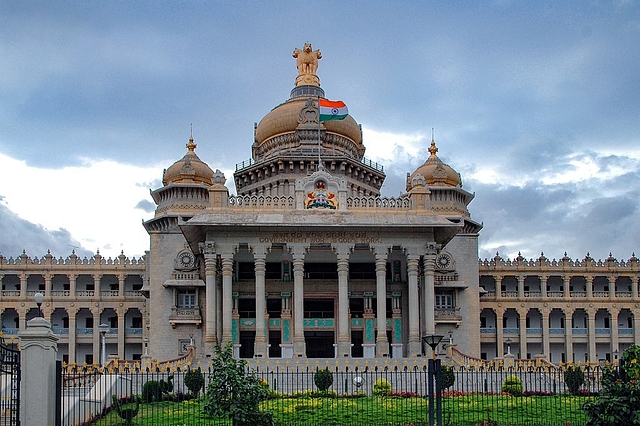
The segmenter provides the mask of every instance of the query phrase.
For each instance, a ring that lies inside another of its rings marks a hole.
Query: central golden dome
[[[272,110],[260,121],[255,130],[255,142],[259,145],[276,136],[291,133],[295,133],[301,124],[300,118],[308,99],[313,99],[306,96],[297,96],[279,105]],[[361,128],[349,114],[344,120],[335,120],[322,123],[323,128],[328,132],[338,134],[346,137],[350,139],[359,146],[362,146],[362,137]]]

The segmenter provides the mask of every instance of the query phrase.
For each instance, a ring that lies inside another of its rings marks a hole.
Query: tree
[[[223,348],[215,346],[215,356],[212,360],[208,385],[203,400],[203,409],[206,414],[213,416],[225,416],[231,418],[234,426],[271,426],[275,424],[271,413],[260,412],[258,404],[269,396],[269,389],[261,384],[255,373],[246,371],[246,361],[233,358],[233,347],[231,341]]]
[[[603,370],[602,389],[594,399],[586,402],[583,406],[589,417],[586,426],[601,426],[640,425],[640,346],[632,345],[623,353],[618,370],[606,365]]]

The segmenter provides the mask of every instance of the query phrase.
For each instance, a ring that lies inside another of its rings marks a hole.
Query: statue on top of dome
[[[295,86],[304,85],[320,85],[319,79],[316,74],[318,66],[318,60],[322,58],[321,52],[318,50],[313,51],[310,43],[306,43],[302,49],[295,48],[292,55],[296,60],[296,64],[299,74],[296,80]]]

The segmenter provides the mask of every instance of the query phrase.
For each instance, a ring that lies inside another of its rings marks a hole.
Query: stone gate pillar
[[[20,403],[21,423],[25,425],[54,425],[56,409],[56,377],[55,368],[58,348],[57,343],[59,337],[52,332],[51,324],[43,318],[38,317],[27,322],[27,328],[19,333],[21,353],[21,388]]]

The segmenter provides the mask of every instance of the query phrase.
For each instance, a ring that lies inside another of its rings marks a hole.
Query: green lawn
[[[316,425],[320,426],[341,425],[417,425],[428,422],[428,400],[419,398],[368,397],[351,399],[339,398],[308,398],[274,399],[262,403],[261,407],[272,412],[281,425]],[[481,425],[484,420],[496,420],[499,425],[555,425],[564,426],[568,421],[572,425],[585,425],[587,418],[580,408],[587,397],[579,397],[562,395],[517,397],[498,395],[474,394],[443,398],[443,423],[451,425]],[[199,400],[176,402],[167,402],[143,404],[133,424],[142,425],[158,425],[169,426],[230,424],[229,420],[213,418],[203,415]],[[93,424],[97,425],[119,425],[123,424],[117,414],[113,412]]]

